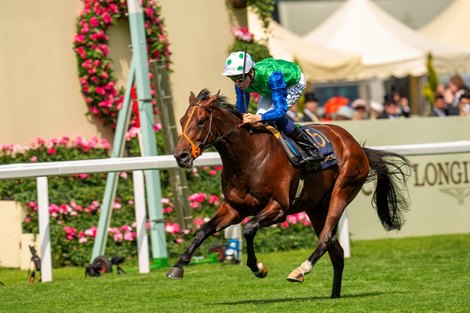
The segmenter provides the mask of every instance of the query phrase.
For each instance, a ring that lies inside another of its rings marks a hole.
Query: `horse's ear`
[[[191,91],[190,94],[189,99],[189,103],[191,104],[195,102],[196,101],[196,97],[194,93]]]
[[[214,95],[209,98],[207,102],[209,104],[207,105],[211,105],[217,101],[219,97],[220,91],[220,89],[217,93],[217,94]]]

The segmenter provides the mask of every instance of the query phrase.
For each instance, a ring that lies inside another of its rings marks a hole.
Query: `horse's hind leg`
[[[317,247],[309,258],[299,267],[290,273],[287,280],[303,282],[305,275],[309,273],[318,260],[328,251],[334,268],[333,290],[331,297],[336,299],[340,296],[342,273],[344,266],[344,255],[343,250],[339,244],[336,237],[336,231],[339,220],[344,211],[345,207],[352,201],[359,191],[362,184],[358,185],[349,185],[341,187],[337,186],[333,190],[328,210],[323,209],[322,212],[327,215],[322,217],[311,215],[319,211],[312,212],[309,215],[315,230],[319,238],[319,242]]]
[[[203,241],[216,232],[220,231],[231,225],[239,223],[245,216],[241,216],[238,211],[234,210],[231,206],[224,202],[219,207],[214,216],[206,223],[202,227],[196,234],[190,245],[180,257],[180,258],[170,269],[167,274],[167,277],[179,279],[183,278],[184,271],[183,266],[188,265],[196,249],[201,245]]]

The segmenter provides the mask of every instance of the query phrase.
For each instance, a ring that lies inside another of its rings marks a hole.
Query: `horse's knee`
[[[254,236],[259,228],[259,227],[258,223],[252,223],[248,222],[245,226],[244,228],[244,232],[243,233],[245,238],[250,238],[254,237]]]

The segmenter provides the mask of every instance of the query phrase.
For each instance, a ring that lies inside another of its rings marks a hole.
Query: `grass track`
[[[278,253],[261,254],[257,257],[267,265],[269,273],[265,279],[259,279],[253,276],[245,266],[227,265],[200,265],[186,267],[184,280],[170,280],[165,277],[166,270],[160,270],[144,275],[133,272],[126,275],[111,274],[95,279],[84,279],[82,268],[67,268],[54,270],[52,283],[30,285],[26,283],[27,272],[14,270],[0,269],[0,280],[6,285],[0,288],[0,312],[210,312],[375,312],[470,312],[470,234],[431,237],[352,242],[352,258],[346,260],[341,299],[330,300],[332,269],[328,256],[323,257],[307,277],[304,284],[288,283],[285,278],[290,271],[304,261],[311,251],[294,251]]]

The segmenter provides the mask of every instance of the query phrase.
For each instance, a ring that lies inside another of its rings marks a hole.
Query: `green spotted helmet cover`
[[[224,72],[220,75],[231,76],[239,75],[243,74],[243,67],[245,55],[245,52],[241,51],[233,52],[228,56],[225,62],[224,67]],[[250,55],[247,53],[246,55],[245,74],[247,73],[254,67],[255,63]]]

